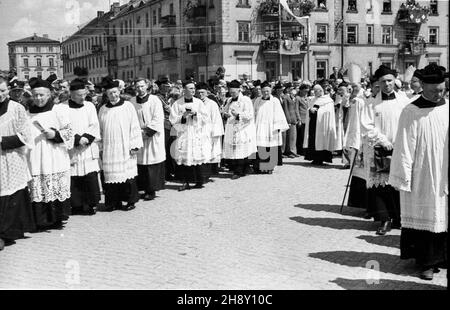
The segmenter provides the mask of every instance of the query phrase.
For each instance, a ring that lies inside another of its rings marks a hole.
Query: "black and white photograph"
[[[205,308],[222,305],[276,305],[281,300],[269,292],[281,291],[398,290],[448,290],[449,65],[449,0],[0,0],[0,290],[177,291],[167,304]],[[227,291],[248,293],[228,295]]]

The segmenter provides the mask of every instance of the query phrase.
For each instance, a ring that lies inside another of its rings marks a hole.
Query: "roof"
[[[56,40],[54,40],[47,38],[38,36],[35,34],[32,36],[28,37],[14,41],[9,42],[8,45],[11,44],[18,44],[29,43],[33,44],[40,43],[44,43],[60,44],[60,42]]]

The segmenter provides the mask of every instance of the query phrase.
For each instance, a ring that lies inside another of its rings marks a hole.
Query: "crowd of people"
[[[330,78],[311,82],[298,79],[291,81],[252,81],[247,78],[225,82],[223,70],[218,70],[217,78],[205,82],[195,82],[193,78],[172,82],[167,78],[152,81],[141,77],[130,83],[106,77],[96,86],[81,75],[72,81],[58,80],[53,76],[46,80],[34,78],[24,85],[0,76],[0,249],[29,233],[63,228],[70,215],[81,214],[94,215],[97,211],[132,210],[140,199],[147,201],[154,200],[167,181],[180,182],[179,192],[202,187],[215,175],[229,170],[232,181],[250,174],[272,174],[276,166],[283,165],[283,158],[304,158],[319,167],[333,162],[333,157],[340,157],[343,168],[350,169],[352,176],[348,205],[366,209],[367,217],[379,222],[378,235],[384,235],[393,228],[401,229],[401,258],[415,258],[422,269],[422,278],[432,279],[434,271],[446,261],[448,214],[448,75],[443,67],[430,65],[415,72],[412,80],[402,84],[394,70],[381,66],[372,78],[349,82],[337,69]],[[102,191],[105,197],[104,206],[100,207]]]

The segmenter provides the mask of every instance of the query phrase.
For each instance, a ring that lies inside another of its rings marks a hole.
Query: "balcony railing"
[[[164,48],[162,51],[163,58],[177,58],[178,56],[178,49],[175,47],[166,47],[168,48]]]
[[[278,52],[280,48],[280,41],[277,39],[268,39],[261,41],[261,45],[263,52]]]
[[[407,56],[409,55],[414,56],[418,56],[426,54],[426,44],[427,43],[422,40],[410,40],[412,41],[401,43],[399,46],[399,54],[402,55]]]
[[[92,54],[98,54],[103,52],[103,48],[102,45],[92,45],[91,50]]]
[[[176,26],[176,16],[174,15],[166,15],[161,18],[162,27],[167,27]]]
[[[314,0],[301,0],[303,1],[292,2],[292,3],[288,1],[289,6],[293,14],[299,17],[309,15],[311,11],[315,8]],[[261,3],[259,8],[259,12],[262,17],[269,17],[271,18],[279,16],[279,7],[278,0],[266,0]],[[291,22],[296,20],[294,18],[287,14],[282,14],[283,18],[282,22]],[[284,16],[288,16],[286,19]]]
[[[205,42],[193,42],[187,44],[187,53],[189,54],[193,54],[206,53],[206,50],[207,46]]]
[[[288,55],[294,55],[303,53],[307,51],[308,47],[308,42],[306,36],[299,35],[293,38],[282,37],[282,39],[274,38],[268,38],[262,41],[261,42],[262,51],[265,53],[276,53],[280,52],[281,54]]]
[[[116,59],[110,59],[112,60],[108,60],[108,66],[111,67],[117,67],[118,65],[118,60]]]
[[[107,36],[107,43],[117,43],[117,36],[115,35],[109,35],[111,36]]]
[[[186,15],[189,20],[191,20],[199,18],[206,18],[206,5],[199,5],[186,12]]]
[[[417,3],[413,0],[409,0],[405,3],[402,3],[399,9],[398,14],[398,22],[406,24],[419,24],[426,23],[428,18],[429,10],[427,7],[423,7]]]

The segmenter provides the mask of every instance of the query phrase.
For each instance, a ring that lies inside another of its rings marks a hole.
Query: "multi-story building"
[[[62,78],[63,74],[63,63],[61,59],[60,41],[50,39],[46,33],[41,37],[34,34],[33,36],[7,43],[9,50],[9,65],[10,69],[15,71],[19,80],[26,81],[33,77],[40,77],[45,79],[50,75],[54,73],[58,78]]]
[[[77,78],[74,71],[77,67],[87,69],[89,80],[95,83],[99,83],[103,77],[108,76],[108,60],[107,56],[108,51],[107,47],[108,43],[107,30],[108,24],[110,20],[114,15],[114,10],[106,13],[102,11],[97,11],[97,17],[81,28],[75,33],[63,41],[61,45],[62,53],[62,57],[64,61],[64,78],[70,80]]]
[[[204,81],[213,76],[219,66],[226,68],[226,80],[242,77],[245,73],[250,79],[271,79],[280,77],[290,79],[297,77],[313,80],[330,76],[332,66],[346,69],[350,64],[357,64],[365,74],[371,75],[381,63],[397,69],[402,74],[411,65],[419,67],[435,62],[448,67],[448,2],[441,0],[309,0],[314,8],[295,5],[295,0],[288,0],[295,14],[309,13],[309,18],[298,20],[292,18],[282,9],[280,14],[279,0],[235,0],[231,1],[209,0],[132,0],[125,5],[113,4],[104,21],[108,26],[98,28],[105,29],[107,57],[107,68],[102,69],[102,74],[108,73],[117,79],[130,80],[140,76],[155,78],[167,76],[172,80],[181,79],[193,75],[196,79]],[[81,33],[78,39],[85,40]]]

